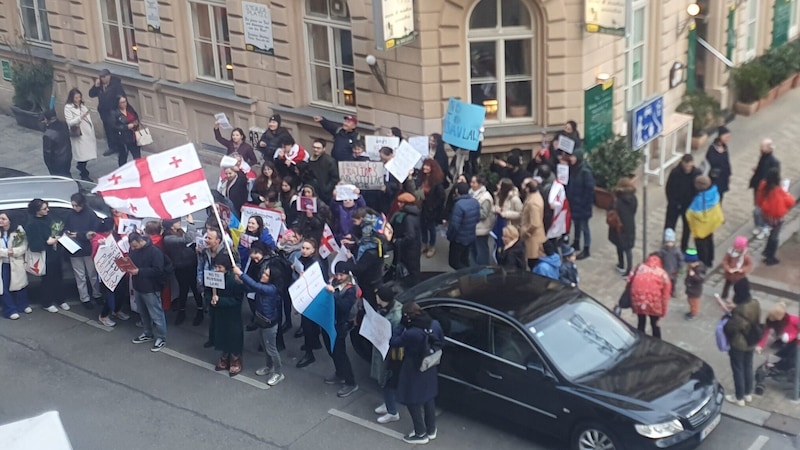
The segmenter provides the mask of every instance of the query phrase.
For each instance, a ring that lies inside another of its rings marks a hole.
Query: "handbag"
[[[261,311],[255,310],[255,316],[254,321],[256,325],[260,328],[269,328],[276,324],[260,312]]]
[[[77,125],[71,126],[69,127],[69,131],[70,137],[78,137],[82,136],[82,132],[79,124]]]
[[[419,368],[420,372],[424,372],[428,370],[432,367],[438,366],[440,364],[442,355],[442,349],[441,342],[433,335],[433,331],[430,329],[425,329],[424,332],[426,336],[424,343],[423,357]]]
[[[143,127],[135,132],[135,138],[137,146],[144,146],[149,145],[153,143],[153,139],[148,128],[143,128]]]
[[[46,252],[44,251],[39,252],[27,251],[24,257],[24,265],[26,272],[39,277],[46,275]]]

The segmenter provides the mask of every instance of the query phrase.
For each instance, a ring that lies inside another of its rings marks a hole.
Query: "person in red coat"
[[[781,230],[785,216],[788,212],[795,204],[795,199],[787,192],[788,186],[785,189],[780,186],[780,175],[779,168],[775,167],[768,170],[766,177],[759,184],[756,194],[756,204],[761,210],[765,223],[771,227],[771,229],[764,254],[765,257],[763,261],[768,266],[775,265],[780,262],[776,257],[780,230]]]
[[[647,319],[649,315],[653,337],[661,339],[661,330],[658,324],[660,318],[664,317],[667,312],[668,303],[671,297],[672,286],[668,273],[663,269],[661,258],[654,253],[649,255],[646,261],[638,266],[631,274],[628,281],[632,284],[630,291],[632,310],[638,317],[638,330],[644,333]]]

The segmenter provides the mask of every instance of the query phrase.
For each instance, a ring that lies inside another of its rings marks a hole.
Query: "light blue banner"
[[[302,314],[320,326],[327,333],[330,338],[330,350],[332,353],[337,335],[336,331],[334,314],[335,312],[335,306],[333,294],[323,289],[306,308]]]
[[[455,147],[472,151],[477,151],[480,140],[480,129],[483,125],[486,111],[485,107],[464,102],[451,97],[449,101],[446,113],[443,120],[443,141]]]

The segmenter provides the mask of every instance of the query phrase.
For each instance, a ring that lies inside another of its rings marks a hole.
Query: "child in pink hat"
[[[733,247],[729,249],[723,258],[722,262],[723,274],[725,282],[721,296],[722,301],[727,301],[728,296],[731,286],[741,279],[747,277],[753,268],[753,262],[748,250],[748,241],[746,237],[742,236],[736,236]]]

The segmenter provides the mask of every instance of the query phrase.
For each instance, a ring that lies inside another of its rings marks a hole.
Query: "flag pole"
[[[224,232],[225,228],[222,223],[216,204],[213,199],[213,196],[211,196],[211,206],[219,226],[220,231]],[[222,235],[221,237],[224,245],[226,249],[231,260],[232,266],[236,266],[236,265],[231,248],[227,240]],[[210,196],[210,190],[209,193]]]

